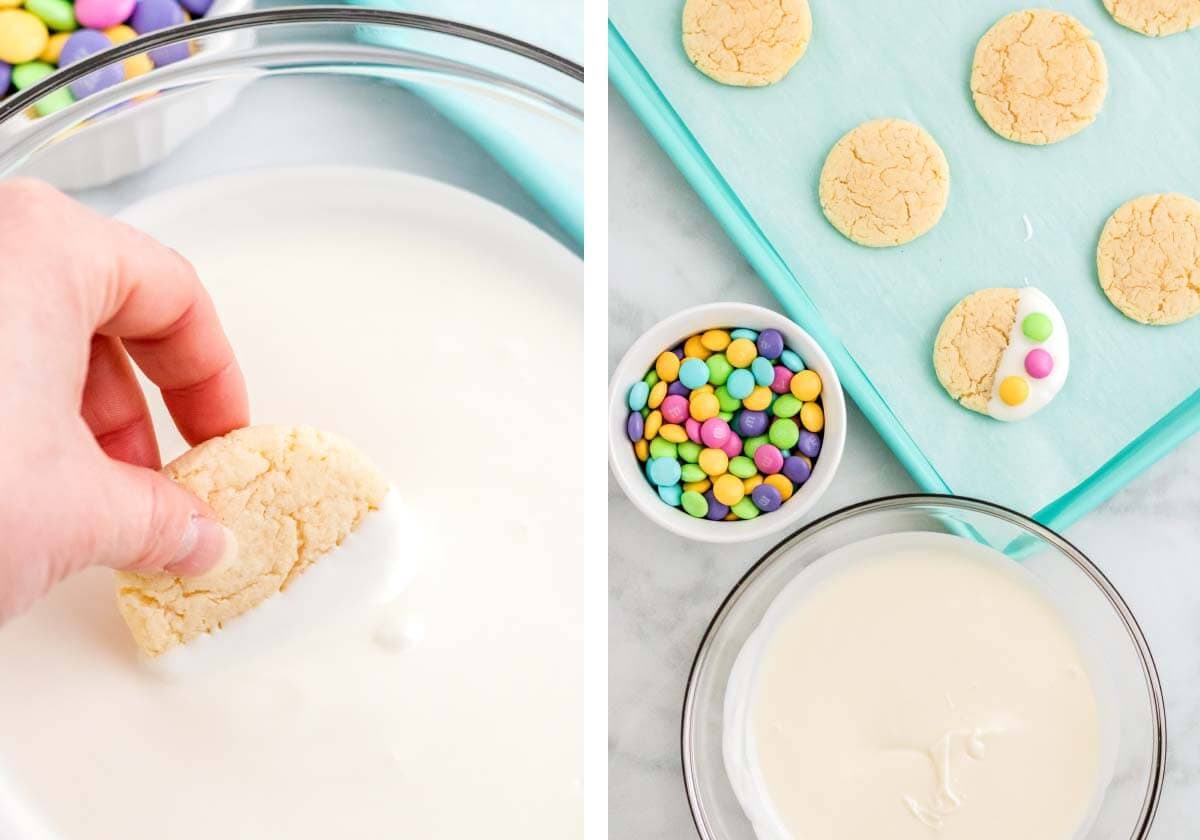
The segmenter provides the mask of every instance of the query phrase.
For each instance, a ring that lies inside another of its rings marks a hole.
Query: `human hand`
[[[204,503],[157,472],[161,464],[150,415],[130,360],[161,389],[164,402],[184,438],[193,445],[249,423],[245,383],[211,301],[188,262],[147,235],[94,213],[38,181],[15,180],[0,183],[0,514],[0,623],[26,609],[61,579],[91,564],[127,570],[161,570],[181,576],[201,575],[237,546]]]

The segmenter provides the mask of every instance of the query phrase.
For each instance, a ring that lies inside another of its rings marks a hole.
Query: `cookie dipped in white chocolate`
[[[1058,309],[1048,296],[1035,287],[1020,288],[1016,316],[1007,347],[1001,357],[992,381],[992,394],[987,406],[987,414],[1001,421],[1014,421],[1026,419],[1050,403],[1065,384],[1069,370],[1069,339],[1067,327]]]

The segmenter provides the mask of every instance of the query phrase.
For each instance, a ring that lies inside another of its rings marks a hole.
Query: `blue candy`
[[[652,459],[647,463],[647,473],[651,481],[661,488],[678,484],[681,477],[681,468],[678,462],[672,458],[661,457]],[[674,504],[678,504],[677,500]]]
[[[781,363],[787,368],[794,373],[804,370],[805,366],[802,360],[797,354],[790,350],[784,349],[779,358]]]
[[[657,487],[658,494],[663,501],[670,505],[678,507],[681,503],[682,495],[682,487],[677,483],[671,485],[663,486],[661,485]]]
[[[757,356],[751,364],[750,370],[754,377],[756,384],[760,386],[770,386],[774,380],[774,369],[770,360],[761,356]]]
[[[745,328],[739,328],[731,331],[730,333],[731,339],[745,338],[753,342],[757,340],[759,333],[753,330]]]
[[[753,392],[755,385],[755,379],[752,373],[746,369],[736,369],[730,373],[725,385],[729,395],[735,399],[741,400],[746,398]]]
[[[704,361],[696,358],[686,358],[679,367],[678,380],[685,387],[689,389],[695,389],[707,384],[710,373],[708,367]]]
[[[632,411],[637,412],[646,407],[650,389],[648,385],[643,381],[638,381],[631,386],[628,393],[627,400],[628,406]]]

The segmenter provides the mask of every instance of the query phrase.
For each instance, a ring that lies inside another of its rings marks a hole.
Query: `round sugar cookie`
[[[318,559],[339,545],[382,501],[389,487],[381,473],[356,449],[340,437],[308,427],[260,426],[241,429],[198,445],[163,468],[163,473],[205,501],[237,539],[237,556],[232,562],[199,578],[179,578],[167,574],[117,573],[118,607],[139,647],[151,657],[219,628],[286,587]]]
[[[684,49],[690,61],[703,73],[721,84],[737,86],[765,86],[780,81],[803,55],[811,38],[812,22],[808,0],[776,0],[766,3],[755,0],[686,0],[682,15],[682,36]]]
[[[1039,145],[1059,142],[1089,126],[1101,110],[1108,88],[1107,66],[1102,49],[1079,20],[1063,12],[1041,9],[1017,11],[1002,18],[977,42],[970,84],[977,112],[998,135],[1020,143]]]
[[[1109,217],[1102,231],[1097,248],[1097,267],[1099,283],[1110,301],[1126,316],[1143,324],[1164,325],[1179,323],[1200,313],[1200,202],[1182,194],[1151,194],[1136,198],[1124,204]]]
[[[1026,419],[1049,403],[1062,388],[1069,372],[1069,336],[1060,311],[1044,293],[1034,288],[990,288],[973,293],[956,304],[945,318],[935,339],[933,359],[936,376],[948,393],[964,407],[1003,421]]]
[[[1158,37],[1179,33],[1200,25],[1200,0],[1104,0],[1104,5],[1117,23],[1142,34]]]
[[[899,119],[881,119],[861,124],[843,136],[829,152],[820,175],[819,198],[825,216],[836,229],[854,242],[871,247],[897,246],[906,243],[929,231],[940,219],[948,202],[950,179],[949,164],[943,152],[931,135],[918,125]]]

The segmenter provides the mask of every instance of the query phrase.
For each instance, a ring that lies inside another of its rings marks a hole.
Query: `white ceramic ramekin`
[[[616,368],[610,384],[609,407],[609,465],[626,495],[643,514],[664,528],[687,538],[714,543],[731,543],[757,539],[793,527],[809,511],[831,483],[842,457],[846,432],[846,410],[842,387],[832,364],[814,339],[797,325],[777,312],[745,303],[713,303],[684,310],[654,325],[630,348]],[[806,366],[819,374],[823,384],[821,399],[825,417],[822,448],[814,462],[812,475],[779,510],[749,520],[733,521],[711,521],[694,517],[663,502],[646,478],[625,431],[629,410],[626,400],[629,387],[644,376],[660,353],[696,333],[712,328],[735,328],[740,327],[761,330],[774,327],[784,335],[785,343],[802,357]]]

